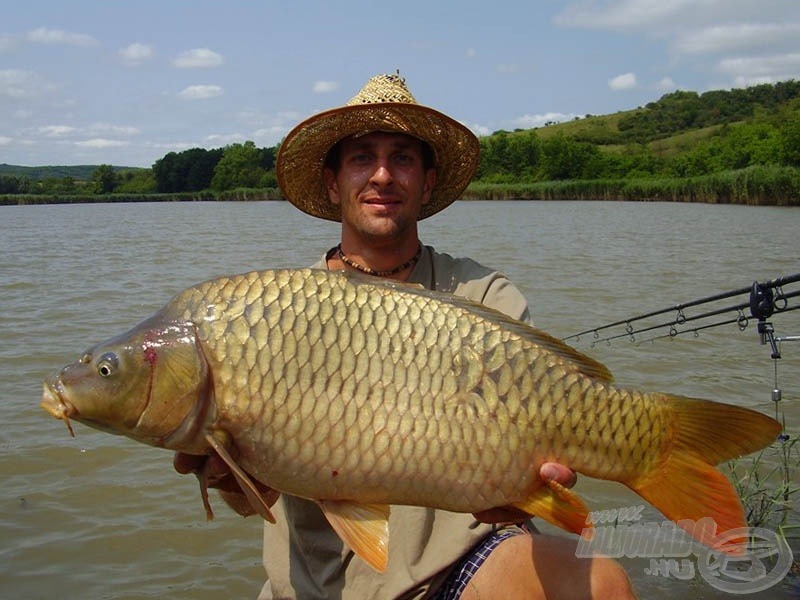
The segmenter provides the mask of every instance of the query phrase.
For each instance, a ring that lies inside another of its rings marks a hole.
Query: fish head
[[[175,448],[186,447],[187,440],[197,433],[207,413],[210,385],[207,364],[192,324],[161,321],[150,319],[126,333],[90,348],[77,360],[46,378],[41,404],[51,415],[66,422],[72,436],[71,419],[103,431],[123,435],[154,446]]]

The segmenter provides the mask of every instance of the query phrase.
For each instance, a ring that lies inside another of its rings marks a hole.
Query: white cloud
[[[138,128],[130,126],[123,126],[104,123],[94,123],[89,127],[89,131],[99,134],[104,134],[128,136],[138,135],[140,131]]]
[[[0,145],[8,145],[13,142],[13,138],[12,138],[5,136],[0,136]]]
[[[691,68],[709,79],[713,73],[727,75],[727,81],[714,81],[710,87],[729,87],[734,80],[737,86],[799,78],[800,72],[796,57],[800,50],[800,4],[795,0],[661,0],[570,0],[553,21],[560,26],[615,32],[644,37],[663,45],[669,50],[674,67],[677,61],[692,60]],[[608,82],[612,90],[625,90],[639,87],[634,79],[619,77]],[[654,85],[655,89],[672,89],[675,83],[666,78]]]
[[[13,37],[6,35],[0,35],[0,54],[12,51],[16,47],[17,43]]]
[[[43,126],[38,128],[39,132],[47,137],[61,137],[69,134],[77,130],[75,128],[70,126],[62,125],[51,125],[49,126]]]
[[[477,56],[478,54],[477,50],[473,48],[468,48],[465,53],[466,58],[473,58]]]
[[[207,143],[218,146],[221,145],[227,145],[235,143],[243,143],[248,139],[244,134],[238,133],[232,133],[230,134],[213,134],[207,135],[204,139]]]
[[[128,142],[101,138],[95,138],[88,140],[76,142],[75,145],[82,148],[92,148],[99,149],[128,146]]]
[[[726,58],[720,61],[716,69],[717,71],[728,75],[751,78],[758,77],[793,77],[797,78],[800,73],[800,52],[780,55],[749,57]]]
[[[40,80],[34,72],[15,69],[8,69],[4,70],[0,70],[0,96],[5,96],[14,99],[23,100],[32,98],[38,95],[42,87]]]
[[[49,29],[42,27],[30,31],[25,35],[26,40],[33,43],[54,44],[61,44],[79,46],[91,46],[98,45],[98,41],[90,35],[74,33],[56,29]]]
[[[476,136],[487,136],[492,133],[492,129],[486,126],[478,124],[471,124],[473,125],[468,125],[469,129],[473,131]]]
[[[676,17],[686,8],[703,4],[714,4],[716,0],[612,0],[605,2],[589,2],[573,3],[569,5],[559,14],[555,18],[555,22],[562,26],[592,29],[607,29],[618,30],[637,29],[654,24],[659,24]]]
[[[568,121],[573,119],[577,116],[573,114],[567,114],[552,112],[548,112],[548,113],[536,115],[524,115],[513,120],[512,123],[514,128],[527,129],[544,126],[544,124]]]
[[[312,89],[314,93],[326,93],[331,92],[337,90],[340,86],[339,82],[333,81],[317,81],[313,84]]]
[[[656,89],[662,91],[673,90],[677,88],[675,82],[669,77],[664,77],[656,83],[655,86]]]
[[[269,127],[261,128],[253,132],[253,136],[258,139],[279,139],[287,133],[290,128],[286,126],[276,125]]]
[[[146,142],[143,146],[160,151],[176,151],[183,150],[195,147],[199,145],[196,141],[174,141],[170,142]]]
[[[622,74],[615,77],[608,81],[609,88],[613,91],[622,91],[634,89],[637,87],[637,82],[635,74],[630,72],[628,73]]]
[[[219,54],[207,48],[202,48],[198,49],[193,49],[182,53],[173,60],[173,66],[180,68],[208,68],[220,66],[223,62],[223,57]]]
[[[222,87],[215,85],[193,85],[184,89],[178,94],[181,98],[189,100],[206,99],[221,96],[224,92]]]
[[[733,79],[733,83],[732,87],[737,88],[743,88],[755,86],[763,84],[770,84],[791,78],[788,76],[781,76],[777,77],[767,76],[737,76]]]
[[[153,48],[149,45],[138,43],[133,43],[119,51],[119,54],[127,65],[137,66],[148,60],[152,59],[155,55]]]
[[[692,29],[679,33],[673,45],[675,51],[682,54],[701,54],[727,52],[750,48],[763,48],[767,46],[773,46],[783,41],[795,42],[800,35],[800,24],[796,23],[770,24],[740,23],[714,26],[700,29]]]

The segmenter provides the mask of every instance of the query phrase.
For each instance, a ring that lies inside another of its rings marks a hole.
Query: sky
[[[405,0],[401,1],[207,0],[27,0],[6,3],[0,23],[0,163],[31,166],[105,164],[147,168],[168,153],[197,148],[213,149],[250,140],[260,147],[276,146],[294,125],[312,114],[344,104],[373,74],[400,72],[418,102],[443,111],[480,135],[638,108],[674,90],[727,89],[800,78],[800,0]]]

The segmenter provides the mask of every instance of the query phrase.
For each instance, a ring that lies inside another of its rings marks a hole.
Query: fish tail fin
[[[773,442],[782,429],[780,423],[770,417],[749,409],[708,401],[652,393],[650,397],[664,404],[671,416],[673,435],[668,449],[649,471],[625,483],[631,488],[699,541],[712,548],[715,534],[747,526],[742,505],[736,492],[728,478],[714,466],[720,463],[759,450]],[[704,518],[706,523],[712,518],[715,526],[710,528],[696,525]]]

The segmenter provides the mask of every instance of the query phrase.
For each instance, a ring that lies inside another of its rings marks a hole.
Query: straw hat
[[[295,127],[281,143],[277,159],[276,170],[278,182],[287,199],[304,212],[328,220],[341,221],[340,207],[330,202],[323,178],[323,166],[326,155],[337,142],[352,135],[363,135],[373,131],[405,133],[429,143],[435,156],[437,177],[430,201],[422,207],[420,219],[428,217],[442,210],[458,198],[472,179],[478,167],[479,145],[477,138],[469,129],[442,113],[418,103],[408,89],[403,78],[396,74],[374,76],[345,106],[325,111],[309,118]]]

